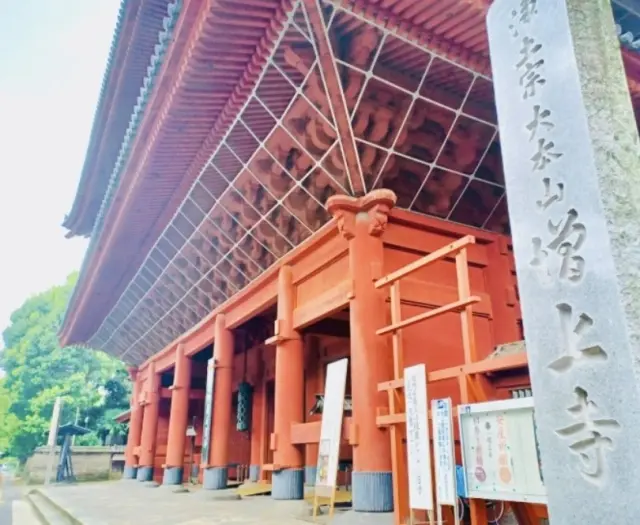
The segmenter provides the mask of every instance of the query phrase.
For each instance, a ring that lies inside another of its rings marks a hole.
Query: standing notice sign
[[[434,452],[437,516],[438,525],[442,524],[442,505],[453,506],[455,523],[459,524],[457,501],[454,440],[453,429],[452,403],[450,398],[432,400],[431,406]]]
[[[214,358],[208,359],[207,371],[205,401],[203,427],[203,433],[201,453],[201,464],[206,468],[208,465],[210,446],[211,434],[211,428],[213,403],[215,370],[215,362]]]
[[[432,484],[429,437],[426,373],[426,368],[424,363],[404,369],[404,385],[406,405],[406,417],[409,487],[409,500],[410,508],[417,509],[433,510]]]
[[[454,506],[457,498],[456,491],[455,463],[452,420],[452,407],[451,398],[432,400],[432,422],[433,428],[436,494],[438,504]]]
[[[330,508],[332,513],[335,498],[340,444],[341,439],[348,360],[347,358],[328,364],[325,383],[324,402],[322,416],[314,500],[314,517],[317,511],[319,498],[330,498]]]
[[[318,462],[317,466],[316,493],[320,495],[330,495],[329,491],[335,489],[337,476],[339,450],[341,435],[348,359],[344,358],[328,365],[325,385],[324,402],[321,425]]]
[[[469,498],[520,502],[547,503],[546,491],[541,473],[533,402],[533,398],[520,398],[459,406],[460,436],[467,491]]]

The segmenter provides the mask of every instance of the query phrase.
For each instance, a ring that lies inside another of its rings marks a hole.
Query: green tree
[[[101,352],[79,347],[60,348],[57,335],[77,274],[72,274],[64,285],[55,287],[28,300],[11,315],[11,325],[2,333],[5,349],[0,355],[0,368],[4,369],[6,375],[0,384],[0,448],[4,445],[10,453],[23,461],[31,455],[35,447],[44,444],[55,399],[60,395],[63,399],[62,423],[74,422],[79,415],[79,424],[86,424],[96,435],[103,422],[105,410],[116,408],[125,409],[130,388],[127,373],[122,363]]]
[[[11,403],[12,403],[9,391],[5,388],[5,379],[0,379],[0,455],[8,454],[11,438],[16,431],[19,423],[18,419],[14,414],[10,412]]]

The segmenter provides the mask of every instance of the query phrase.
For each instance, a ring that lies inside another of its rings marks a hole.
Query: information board
[[[426,368],[424,364],[420,364],[404,369],[404,385],[405,395],[408,465],[409,489],[409,500],[410,508],[417,509],[433,510],[432,480],[431,473],[431,463],[427,397]]]
[[[348,364],[347,358],[331,363],[327,366],[319,448],[315,489],[315,497],[333,497],[336,487],[340,445],[342,430],[345,392]]]
[[[450,398],[432,400],[431,406],[433,433],[436,493],[436,500],[439,505],[455,506],[457,502],[456,486],[455,457],[452,418],[452,403]]]
[[[514,399],[466,405],[459,405],[458,410],[464,469],[468,498],[537,503],[546,503],[546,491],[542,480],[536,435],[533,398]]]
[[[207,363],[207,372],[205,398],[204,409],[203,430],[203,434],[201,452],[201,463],[204,467],[208,466],[210,446],[211,436],[212,414],[213,406],[214,384],[215,376],[215,358],[210,358]]]

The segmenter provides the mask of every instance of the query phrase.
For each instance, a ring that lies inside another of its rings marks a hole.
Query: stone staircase
[[[63,509],[57,505],[50,499],[36,488],[27,495],[27,500],[33,509],[38,518],[43,525],[83,525],[79,521],[75,519]]]

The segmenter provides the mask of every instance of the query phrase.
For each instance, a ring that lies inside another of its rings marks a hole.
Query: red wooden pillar
[[[291,443],[291,424],[303,422],[304,398],[304,356],[302,339],[299,333],[293,329],[293,316],[295,305],[295,298],[291,266],[284,266],[280,268],[278,284],[278,298],[275,343],[276,343],[275,392],[275,409],[274,432],[271,445],[274,452],[274,470],[272,478],[272,495],[273,499],[288,500],[302,499],[304,495],[304,461],[302,448]]]
[[[232,331],[226,327],[224,314],[220,314],[215,318],[214,337],[214,352],[213,356],[215,361],[214,395],[213,404],[213,419],[210,450],[208,465],[204,473],[203,488],[211,490],[218,490],[227,488],[228,470],[229,439],[230,433],[232,408],[233,366],[234,341]]]
[[[327,208],[336,220],[339,229],[349,244],[349,265],[353,288],[350,303],[351,383],[356,442],[353,452],[353,466],[352,489],[354,510],[365,512],[387,512],[393,510],[393,494],[389,437],[386,431],[378,428],[375,421],[379,411],[387,409],[388,404],[385,393],[378,392],[378,383],[392,379],[393,373],[392,352],[388,338],[376,335],[376,330],[388,325],[389,309],[384,291],[374,289],[374,282],[383,275],[383,259],[384,249],[382,235],[387,225],[388,215],[396,200],[395,194],[389,190],[374,190],[363,197],[333,196],[327,201]]]
[[[192,366],[191,359],[185,355],[183,344],[178,344],[176,351],[176,356],[173,385],[171,387],[171,401],[166,460],[164,468],[163,485],[177,485],[182,483],[184,470],[184,460],[186,433],[188,422],[189,398]]]
[[[153,469],[157,436],[157,427],[159,410],[160,392],[160,383],[159,376],[155,370],[155,364],[152,360],[147,370],[147,374],[146,389],[143,402],[144,409],[141,433],[141,440],[139,464],[137,475],[138,481],[153,481]]]
[[[136,479],[138,465],[137,450],[140,445],[143,415],[143,409],[140,405],[141,389],[141,384],[138,376],[138,372],[137,368],[130,368],[129,372],[133,385],[133,389],[131,401],[129,424],[129,430],[125,455],[124,479]]]

